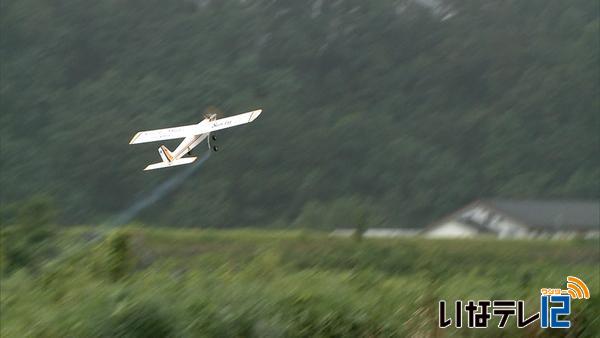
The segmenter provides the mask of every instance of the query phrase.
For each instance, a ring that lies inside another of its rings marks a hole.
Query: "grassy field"
[[[89,226],[61,231],[24,245],[10,229],[3,232],[0,331],[1,337],[284,337],[307,336],[328,337],[479,336],[483,331],[467,329],[437,329],[438,300],[525,299],[527,314],[539,311],[539,289],[543,287],[564,287],[566,275],[580,276],[587,284],[592,292],[590,300],[574,300],[571,318],[573,327],[569,330],[541,330],[538,322],[518,330],[512,317],[506,329],[487,329],[485,336],[595,336],[600,330],[599,240],[549,241],[438,240],[416,238],[388,240],[332,238],[323,233],[296,231],[239,230],[231,231],[128,228],[117,230],[100,230]],[[499,317],[491,317],[490,326],[496,327]]]

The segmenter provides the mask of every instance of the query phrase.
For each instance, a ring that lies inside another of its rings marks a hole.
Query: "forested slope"
[[[52,197],[64,223],[100,222],[131,204],[134,200],[180,169],[141,173],[146,164],[157,160],[156,144],[128,146],[129,137],[136,131],[198,122],[207,106],[216,106],[227,116],[262,107],[265,112],[251,125],[221,132],[222,149],[175,193],[139,216],[142,221],[168,225],[213,226],[348,226],[352,221],[349,211],[363,210],[372,225],[411,226],[422,224],[477,197],[488,196],[552,198],[586,198],[599,196],[598,122],[599,100],[598,2],[578,0],[478,1],[445,1],[432,8],[413,1],[186,1],[130,0],[84,1],[6,0],[1,2],[1,86],[0,125],[1,145],[0,183],[4,207],[41,193]]]

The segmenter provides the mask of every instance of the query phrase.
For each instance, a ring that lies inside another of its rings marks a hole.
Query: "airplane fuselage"
[[[174,159],[180,159],[188,153],[205,139],[207,138],[209,134],[202,134],[200,135],[192,135],[185,138],[176,149],[173,153]],[[212,114],[196,125],[200,126],[204,124],[208,124],[216,119],[216,114]]]

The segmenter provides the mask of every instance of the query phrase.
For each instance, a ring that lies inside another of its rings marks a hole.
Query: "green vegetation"
[[[570,336],[592,337],[600,331],[600,281],[598,241],[492,241],[372,240],[361,236],[367,228],[377,226],[419,226],[478,197],[599,198],[600,167],[599,140],[600,13],[597,1],[581,0],[439,0],[322,1],[240,0],[1,0],[0,5],[0,337],[373,337],[475,335],[465,330],[436,331],[437,303],[440,299],[526,299],[529,313],[537,309],[539,287],[561,287],[567,275],[578,275],[590,285],[592,299],[574,302]],[[259,108],[265,111],[252,125],[218,133],[222,150],[172,194],[138,217],[143,224],[163,226],[111,229],[57,225],[101,224],[144,196],[165,179],[178,176],[179,168],[142,174],[143,166],[158,159],[157,144],[128,146],[135,131],[194,123],[213,105],[228,115]],[[490,329],[486,336],[525,336],[564,335],[565,331],[516,330],[513,320],[507,330]],[[325,230],[338,227],[357,229],[353,238],[327,238]],[[233,227],[262,227],[294,230],[216,230]],[[204,229],[172,230],[180,225]]]
[[[127,206],[179,169],[142,174],[141,167],[158,158],[155,145],[127,146],[128,141],[135,131],[197,122],[206,107],[216,106],[229,115],[260,107],[266,111],[252,126],[221,133],[223,150],[173,195],[142,215],[140,220],[152,224],[211,227],[304,225],[320,229],[347,222],[345,210],[358,203],[370,214],[381,218],[369,222],[390,226],[417,226],[476,198],[489,196],[530,197],[598,198],[599,169],[598,140],[599,13],[597,1],[581,0],[473,1],[447,0],[442,8],[430,9],[414,1],[307,1],[67,0],[5,0],[0,3],[0,57],[2,61],[0,95],[1,198],[4,206],[21,202],[42,191],[54,198],[61,224],[101,223]]]
[[[75,228],[59,234],[46,242],[58,252],[41,262],[4,273],[0,285],[0,336],[5,337],[261,337],[337,337],[360,336],[366,337],[456,335],[472,335],[472,331],[451,329],[436,333],[437,303],[440,299],[525,299],[527,314],[537,311],[540,287],[563,287],[567,275],[580,276],[592,290],[591,300],[573,302],[572,326],[569,336],[593,337],[600,329],[600,277],[598,265],[599,248],[597,242],[575,241],[492,241],[485,240],[437,241],[420,239],[370,240],[336,239],[317,232],[283,232],[259,230],[185,230],[130,228],[108,231],[95,228]],[[485,336],[504,336],[565,335],[564,331],[540,331],[538,322],[523,330],[516,329],[513,317],[506,330],[489,329]],[[498,318],[492,318],[492,326],[497,325]]]

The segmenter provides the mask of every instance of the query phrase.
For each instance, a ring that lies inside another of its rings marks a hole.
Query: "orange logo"
[[[585,283],[580,279],[576,277],[572,276],[567,276],[567,290],[563,290],[562,293],[570,295],[572,299],[590,299],[590,293],[589,289]]]
[[[590,299],[590,293],[589,289],[585,283],[580,279],[574,276],[567,276],[567,289],[553,288],[544,288],[540,289],[542,295],[569,295],[573,299]]]

